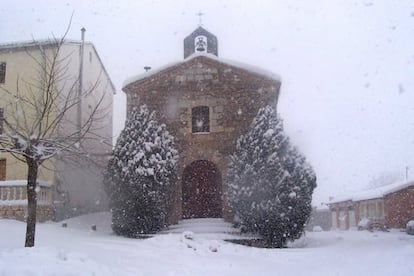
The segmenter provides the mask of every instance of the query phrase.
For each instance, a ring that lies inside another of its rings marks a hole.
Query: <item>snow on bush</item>
[[[313,227],[312,231],[315,232],[322,232],[323,230],[321,226],[317,225]]]
[[[406,228],[406,232],[409,234],[414,235],[414,220],[411,220],[407,222]]]
[[[299,238],[303,232],[305,224],[310,216],[312,192],[316,186],[316,177],[311,167],[305,162],[305,158],[291,145],[283,130],[282,122],[272,108],[268,106],[259,110],[250,127],[250,131],[238,139],[236,149],[231,158],[228,174],[229,188],[228,196],[230,204],[237,216],[242,228],[247,232],[258,234],[268,242],[269,246],[280,247],[286,246],[287,241]]]
[[[193,240],[194,238],[194,232],[190,231],[184,231],[182,235],[183,237],[184,238],[189,240]]]
[[[105,186],[110,199],[112,214],[112,227],[115,233],[126,236],[135,237],[141,234],[153,233],[162,229],[165,225],[166,215],[172,199],[172,193],[176,177],[176,164],[178,157],[173,138],[166,129],[165,125],[157,122],[154,112],[150,112],[144,104],[139,109],[134,108],[130,114],[125,127],[118,139],[112,157],[109,162],[105,175]]]

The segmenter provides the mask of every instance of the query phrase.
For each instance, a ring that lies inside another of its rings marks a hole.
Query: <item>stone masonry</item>
[[[9,183],[0,181],[0,218],[4,218],[15,219],[25,221],[27,214],[27,195],[26,186],[21,184],[26,182],[24,181],[16,181],[17,185],[10,185]],[[52,194],[51,187],[42,185],[38,193],[37,219],[40,222],[53,219],[54,215],[52,204]]]
[[[229,155],[233,153],[238,138],[248,131],[249,126],[260,108],[269,105],[276,106],[281,82],[275,78],[238,66],[227,63],[209,55],[210,54],[190,56],[183,62],[154,73],[149,72],[141,78],[126,85],[123,90],[127,95],[127,114],[134,107],[146,104],[151,110],[155,110],[160,121],[166,124],[168,129],[176,138],[176,144],[179,150],[178,181],[175,191],[175,202],[170,214],[170,221],[175,222],[182,217],[182,188],[181,177],[185,168],[197,160],[207,160],[215,164],[220,171],[222,180],[223,217],[232,220],[232,213],[227,203],[226,194],[227,187],[226,174],[229,161]],[[192,107],[207,106],[209,110],[210,131],[206,133],[192,133]]]

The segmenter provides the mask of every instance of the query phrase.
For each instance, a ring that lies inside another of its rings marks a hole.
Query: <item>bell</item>
[[[196,48],[196,51],[200,52],[204,52],[205,50],[205,49],[202,45],[198,45]]]

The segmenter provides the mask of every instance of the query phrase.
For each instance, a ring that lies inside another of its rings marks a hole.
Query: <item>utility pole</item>
[[[406,182],[408,182],[408,166],[406,166]]]
[[[83,27],[81,30],[81,39],[80,50],[79,57],[80,55],[79,61],[80,59],[79,68],[79,75],[78,98],[77,127],[78,127],[79,135],[81,135],[82,121],[82,100],[83,80],[83,66],[84,52],[85,32],[87,30]]]

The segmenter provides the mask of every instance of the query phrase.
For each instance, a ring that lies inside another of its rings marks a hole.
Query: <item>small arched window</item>
[[[209,115],[209,107],[207,106],[199,106],[192,108],[192,133],[203,133],[210,132]]]

